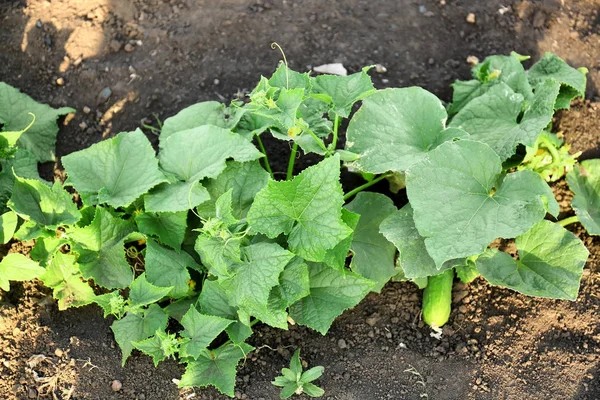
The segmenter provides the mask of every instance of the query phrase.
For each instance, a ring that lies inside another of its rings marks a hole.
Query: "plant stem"
[[[358,193],[367,188],[392,175],[390,174],[384,174],[352,190],[344,195],[344,200],[347,200]]]
[[[321,149],[325,151],[325,152],[329,152],[327,148],[321,139],[311,130],[307,128],[303,128],[303,130],[313,137]]]
[[[573,223],[579,222],[579,219],[577,215],[571,217],[569,217],[556,222],[563,227]]]
[[[288,163],[288,167],[287,171],[286,180],[291,180],[293,175],[293,170],[296,157],[297,153],[298,146],[297,142],[294,142],[292,148],[289,161]]]
[[[268,172],[270,175],[272,179],[274,179],[274,175],[270,166],[266,150],[259,135],[256,135],[258,145],[259,145],[261,152],[265,155],[264,160],[265,168]]]
[[[333,151],[335,151],[337,144],[338,138],[339,118],[338,114],[336,112],[335,116],[333,128],[333,137],[332,146]]]

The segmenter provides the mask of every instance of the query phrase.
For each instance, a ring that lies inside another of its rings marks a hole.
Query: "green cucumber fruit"
[[[429,326],[436,327],[442,327],[448,320],[451,312],[452,292],[452,288],[454,276],[454,269],[452,268],[436,276],[430,276],[428,279],[428,284],[423,293],[422,312],[423,319]]]

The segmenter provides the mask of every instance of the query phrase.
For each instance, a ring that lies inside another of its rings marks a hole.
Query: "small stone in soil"
[[[127,43],[124,48],[125,52],[126,52],[130,53],[134,51],[134,46],[132,44],[128,43]]]
[[[63,78],[61,77],[60,77],[56,79],[56,84],[59,86],[63,86],[65,82]]]
[[[122,388],[122,383],[118,380],[113,380],[111,383],[111,389],[116,392],[120,391]]]
[[[92,111],[91,110],[88,106],[84,106],[83,108],[83,112],[86,114],[88,114]]]
[[[346,349],[348,347],[346,341],[343,339],[339,339],[338,342],[338,347],[341,349]]]
[[[476,22],[476,18],[474,13],[469,13],[466,18],[466,21],[471,24],[475,24]]]
[[[105,87],[107,88],[102,89],[98,95],[97,98],[97,102],[98,104],[102,104],[106,102],[110,97],[112,95],[112,91],[109,87]]]
[[[375,70],[378,74],[382,74],[387,72],[387,68],[384,66],[380,64],[376,64],[375,66]]]
[[[54,353],[56,357],[61,358],[64,354],[64,353],[61,349],[57,348]]]
[[[469,64],[473,66],[477,66],[475,65],[479,64],[479,59],[475,56],[469,55],[466,60],[468,64]]]

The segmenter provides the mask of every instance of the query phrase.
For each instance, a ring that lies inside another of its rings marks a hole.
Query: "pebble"
[[[83,112],[86,114],[88,114],[92,111],[91,110],[88,106],[84,106],[83,108]]]
[[[376,325],[378,318],[375,316],[371,316],[366,319],[366,323],[370,326],[372,327]]]
[[[61,349],[57,348],[54,353],[56,357],[61,358],[64,354],[64,353]]]
[[[479,59],[475,56],[469,55],[466,60],[468,64],[469,64],[473,66],[477,66],[475,65],[479,64]]]
[[[435,62],[434,58],[429,58],[428,60],[428,64],[431,65],[433,65]]]
[[[220,84],[220,80],[218,79],[214,79],[213,83],[214,83],[215,86]]]
[[[122,383],[118,380],[113,380],[111,383],[111,389],[115,392],[117,392],[121,390],[122,388]]]
[[[115,52],[115,53],[120,51],[122,47],[122,43],[120,41],[116,40],[112,40],[110,43],[110,47],[113,52]]]
[[[348,347],[346,341],[343,339],[339,339],[338,342],[338,347],[341,349],[346,349]]]
[[[380,64],[376,64],[375,67],[375,71],[380,74],[386,73],[387,72],[387,68],[384,66]]]
[[[105,87],[107,88],[102,89],[98,95],[97,98],[97,102],[98,104],[102,104],[106,102],[110,97],[112,95],[112,91],[109,87]]]
[[[84,121],[80,123],[79,126],[82,130],[88,129],[86,128],[88,127],[86,121],[85,123]]]
[[[134,49],[135,49],[133,45],[129,43],[127,43],[124,48],[125,52],[126,52],[130,53],[134,51]]]
[[[466,17],[466,21],[471,24],[475,24],[476,22],[476,17],[474,13],[469,13]]]
[[[63,78],[61,77],[60,77],[56,79],[56,84],[59,86],[63,86],[65,82]]]

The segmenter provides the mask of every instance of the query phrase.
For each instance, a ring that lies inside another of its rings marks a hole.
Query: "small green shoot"
[[[304,372],[302,366],[300,359],[300,349],[297,349],[292,357],[290,361],[290,368],[282,368],[282,376],[276,377],[272,384],[278,387],[282,387],[280,398],[285,399],[289,398],[295,394],[299,395],[304,393],[311,397],[321,397],[324,393],[323,389],[311,383],[322,375],[324,367],[320,366],[314,367]]]

